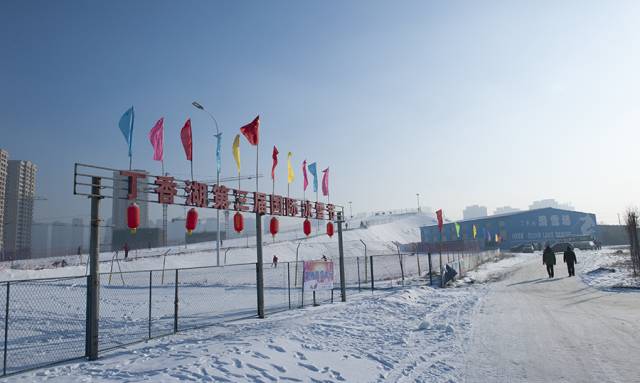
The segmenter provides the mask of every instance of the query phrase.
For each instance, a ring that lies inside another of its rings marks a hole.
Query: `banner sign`
[[[333,289],[333,262],[329,261],[304,261],[303,270],[304,270],[303,279],[303,286],[305,290],[310,290],[314,291],[319,290],[329,290]]]
[[[121,188],[127,191],[127,199],[134,201],[145,201],[168,205],[178,205],[225,210],[290,217],[335,221],[337,217],[338,210],[342,211],[342,207],[333,204],[307,200],[300,200],[279,195],[259,192],[252,192],[231,188],[221,184],[208,184],[204,182],[189,180],[179,180],[169,176],[155,176],[141,172],[122,170],[114,170],[90,165],[76,164],[74,179],[74,194],[91,196],[89,179],[97,172],[90,170],[111,170],[123,177],[127,177],[128,181],[127,185],[102,185],[102,189]],[[110,176],[102,179],[113,180]],[[101,197],[110,197],[101,193]]]

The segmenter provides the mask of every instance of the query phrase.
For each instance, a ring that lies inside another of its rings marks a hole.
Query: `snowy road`
[[[608,292],[588,287],[578,277],[568,278],[564,263],[556,266],[556,279],[548,279],[539,255],[533,255],[531,260],[501,281],[494,284],[478,305],[472,320],[472,336],[465,358],[465,382],[640,382],[640,369],[637,364],[637,357],[640,353],[640,294],[636,292]]]

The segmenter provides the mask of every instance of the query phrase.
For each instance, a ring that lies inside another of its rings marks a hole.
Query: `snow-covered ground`
[[[362,382],[379,381],[455,382],[464,380],[462,355],[464,346],[470,341],[470,323],[475,305],[487,292],[490,284],[468,284],[458,288],[436,289],[424,286],[424,281],[414,281],[412,285],[388,290],[349,295],[349,301],[275,314],[264,320],[251,320],[229,323],[150,341],[108,353],[96,362],[76,362],[30,372],[11,377],[11,381],[24,382],[50,381],[55,382],[185,381],[260,382],[283,381]],[[494,275],[512,267],[519,256],[482,266],[482,273]]]
[[[345,304],[340,303],[277,314],[264,319],[232,323],[155,340],[104,355],[100,361],[67,364],[11,377],[13,382],[119,382],[131,381],[264,382],[287,381],[299,382],[316,381],[326,382],[411,381],[459,381],[461,377],[461,353],[463,344],[468,341],[470,314],[483,288],[437,289],[417,286],[374,294],[361,294]]]
[[[471,321],[472,333],[462,355],[465,360],[465,382],[640,382],[636,357],[640,351],[640,293],[596,289],[586,285],[580,277],[590,269],[584,265],[597,262],[611,250],[606,250],[577,253],[579,263],[576,272],[579,277],[569,277],[561,254],[557,255],[558,261],[554,278],[548,278],[539,253],[521,256],[527,260],[515,267],[502,279],[493,283],[477,305]]]

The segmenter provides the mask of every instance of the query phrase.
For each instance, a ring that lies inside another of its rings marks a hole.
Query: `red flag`
[[[439,231],[442,232],[443,224],[443,214],[442,209],[436,211],[437,218]]]
[[[186,156],[188,161],[192,161],[192,137],[191,122],[188,118],[180,133],[181,139]]]
[[[243,134],[251,145],[259,145],[259,129],[260,121],[258,115],[252,122],[240,128],[241,133]]]
[[[307,172],[307,164],[306,160],[304,160],[302,166],[302,170],[304,179],[303,186],[303,191],[306,191],[307,186],[308,188],[309,181],[308,183]]]
[[[276,147],[277,146],[274,146],[272,155],[273,163],[272,167],[271,176],[272,180],[275,180],[275,169],[278,163],[278,159],[277,157],[279,153]]]

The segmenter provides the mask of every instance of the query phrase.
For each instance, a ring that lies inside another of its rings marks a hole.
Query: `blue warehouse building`
[[[479,248],[495,248],[508,249],[519,245],[532,243],[542,245],[546,243],[569,242],[577,240],[596,240],[597,233],[596,214],[551,208],[542,208],[533,210],[523,211],[453,222],[444,223],[442,234],[443,244],[461,242],[476,242]],[[440,244],[440,234],[437,225],[421,227],[421,241],[428,249]],[[456,222],[459,226],[459,237],[456,231]],[[476,236],[474,240],[473,231],[474,225],[476,229]]]

